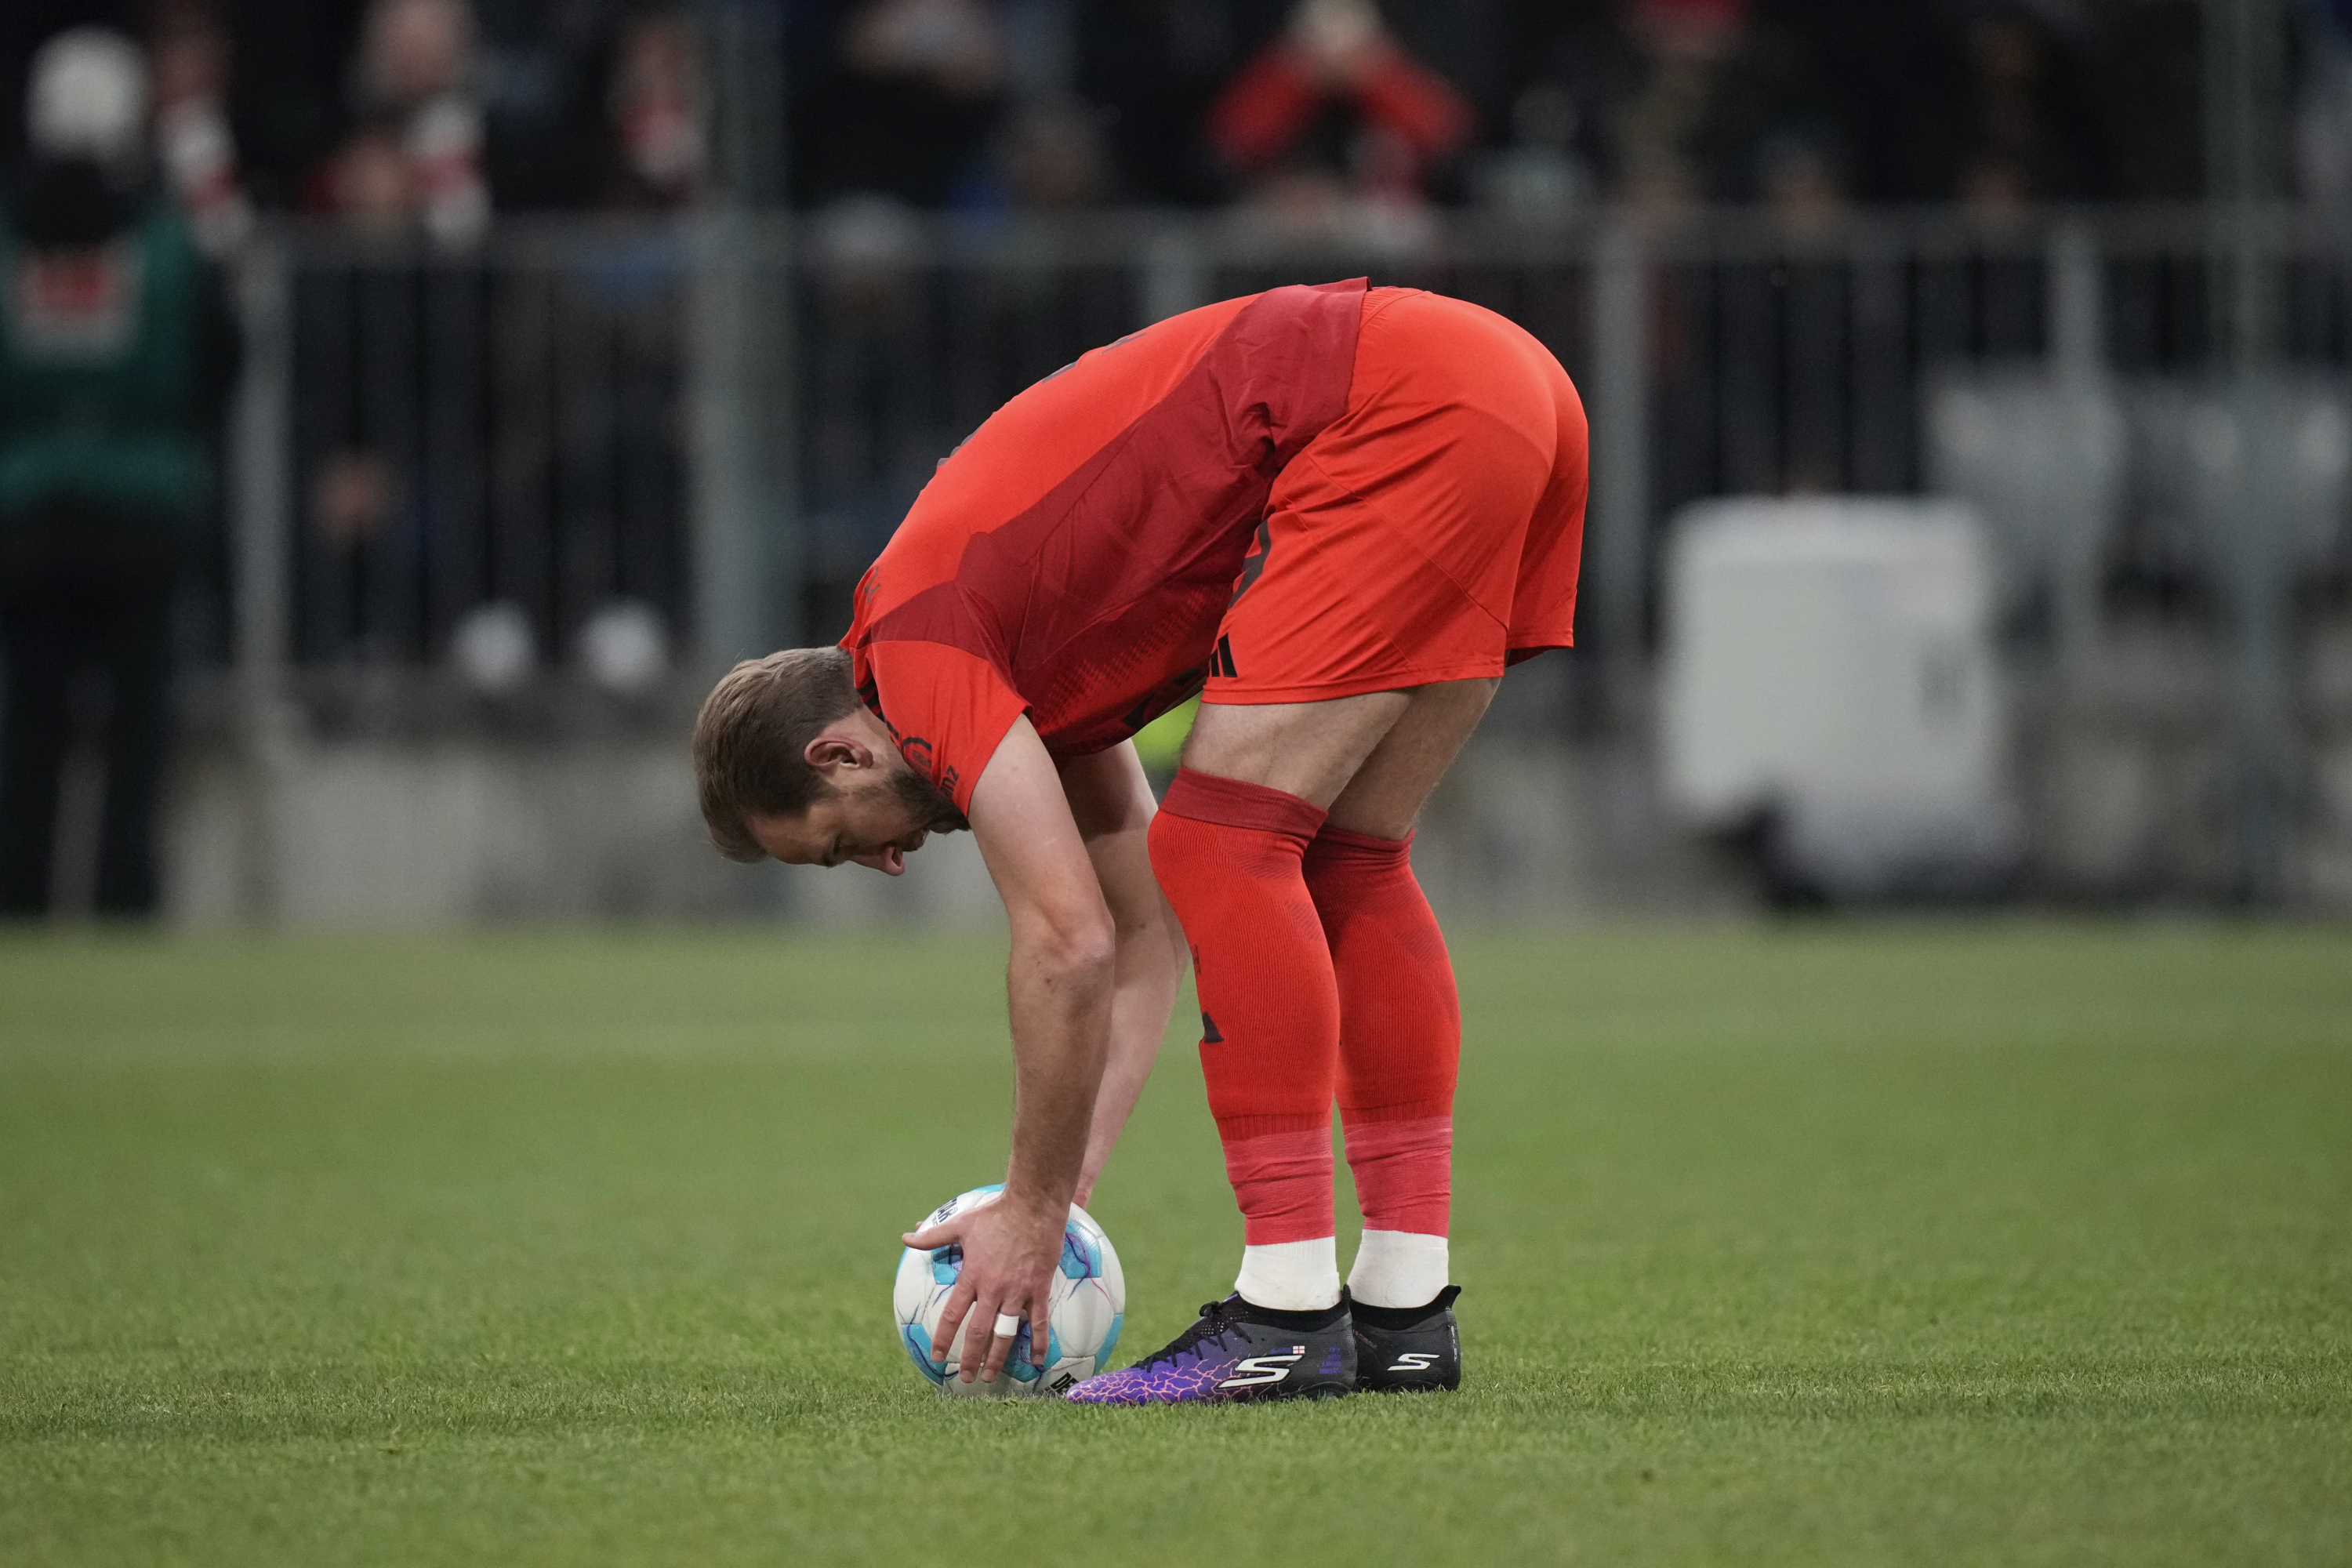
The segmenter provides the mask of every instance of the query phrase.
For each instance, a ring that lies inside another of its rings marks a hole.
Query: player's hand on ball
[[[992,1382],[1001,1371],[1023,1319],[1029,1321],[1032,1358],[1042,1368],[1048,1354],[1050,1283],[1062,1251],[1067,1205],[1027,1199],[1009,1191],[1001,1198],[936,1225],[901,1236],[904,1246],[926,1251],[954,1244],[962,1249],[962,1262],[957,1282],[940,1314],[931,1348],[934,1362],[944,1362],[967,1315],[973,1325],[961,1365],[961,1379]],[[970,1346],[984,1339],[989,1342],[984,1363],[970,1353]]]

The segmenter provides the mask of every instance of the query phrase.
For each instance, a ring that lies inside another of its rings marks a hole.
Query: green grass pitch
[[[1996,922],[1469,934],[1457,942],[1467,1019],[1454,1243],[1469,1370],[1460,1395],[1175,1412],[942,1405],[903,1361],[887,1318],[897,1232],[949,1194],[998,1174],[1010,1089],[992,942],[719,931],[370,942],[16,939],[0,945],[0,1563],[2347,1563],[2352,1544],[2352,934],[2263,927]],[[1126,1260],[1130,1352],[1163,1342],[1230,1280],[1240,1237],[1181,1026],[1096,1206]]]

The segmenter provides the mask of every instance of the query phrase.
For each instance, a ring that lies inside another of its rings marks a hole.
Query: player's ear
[[[873,766],[874,754],[870,747],[854,735],[828,731],[812,739],[804,749],[803,757],[808,765],[824,773],[842,767],[861,768]]]

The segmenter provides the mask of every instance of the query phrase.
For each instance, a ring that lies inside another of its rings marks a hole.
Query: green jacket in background
[[[0,217],[0,526],[47,506],[77,503],[195,520],[209,503],[214,479],[204,359],[207,309],[205,264],[184,222],[168,204],[157,200],[113,240],[90,249],[37,251],[24,244],[5,213]]]

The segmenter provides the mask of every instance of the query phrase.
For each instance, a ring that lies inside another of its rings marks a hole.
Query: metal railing
[[[2100,873],[2085,884],[2273,899],[2317,777],[2314,747],[2352,738],[2352,712],[2316,711],[2298,664],[2308,622],[2352,612],[2352,237],[2296,211],[2175,209],[2032,215],[1996,225],[1942,211],[1843,216],[1807,225],[1757,212],[1707,213],[1664,228],[1608,220],[1542,232],[1459,224],[1309,235],[1275,233],[1243,216],[1132,213],[982,228],[855,207],[800,219],[719,211],[664,227],[509,223],[467,255],[371,247],[302,227],[268,232],[241,264],[248,351],[231,463],[236,665],[255,755],[279,756],[299,699],[317,721],[407,692],[428,715],[497,713],[559,726],[612,705],[570,699],[600,618],[618,606],[667,633],[679,704],[728,658],[839,634],[854,583],[940,460],[1007,397],[1093,346],[1188,307],[1279,284],[1361,275],[1471,299],[1517,320],[1557,353],[1585,395],[1594,441],[1579,657],[1565,689],[1517,681],[1496,722],[1624,740],[1642,731],[1662,541],[1685,502],[1718,494],[1950,490],[1978,502],[2001,557],[2011,666],[2036,692],[2044,738],[2157,700],[2147,756],[2189,733],[2202,761],[2176,767],[2183,806],[2147,828],[2149,842],[2224,820],[2226,878]],[[2168,624],[2161,659],[2112,652],[2153,617]],[[483,705],[484,681],[532,700]]]
[[[437,660],[467,612],[492,602],[520,606],[553,655],[601,603],[635,600],[684,626],[691,588],[682,531],[688,480],[677,419],[688,355],[683,325],[692,268],[682,232],[593,232],[513,236],[466,258],[367,249],[310,235],[277,237],[247,260],[243,291],[253,353],[238,439],[236,509],[245,658],[303,666],[415,666]]]
[[[1651,232],[1609,223],[1543,232],[1465,226],[1377,235],[1279,236],[1235,218],[1132,214],[981,230],[858,209],[802,221],[722,214],[661,229],[518,224],[467,256],[368,248],[309,230],[276,234],[247,259],[244,293],[255,345],[236,465],[242,658],[248,668],[423,667],[446,659],[455,627],[485,602],[519,606],[546,662],[562,665],[585,619],[616,599],[647,605],[711,658],[838,632],[850,585],[940,458],[1002,401],[1087,348],[1188,306],[1280,283],[1354,275],[1451,292],[1511,315],[1556,352],[1585,394],[1594,435],[1584,640],[1618,658],[1646,647],[1659,526],[1687,500],[1723,493],[1916,490],[1937,476],[1924,400],[1957,374],[2021,366],[2076,386],[2156,376],[2196,384],[2275,370],[2338,374],[2352,358],[2352,283],[2345,237],[2300,214],[2266,211],[2234,222],[2186,209],[2034,216],[1990,226],[1942,211],[1845,217],[1807,226],[1759,213],[1717,213]],[[2135,563],[2128,522],[2099,552],[2111,566],[2179,572],[2179,561]]]

